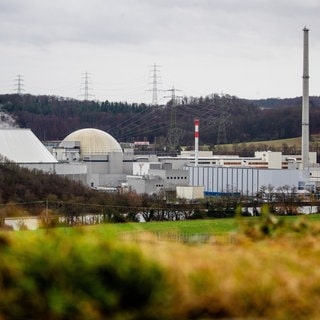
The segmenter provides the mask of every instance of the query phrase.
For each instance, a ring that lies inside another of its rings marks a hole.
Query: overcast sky
[[[152,64],[157,63],[158,88],[165,90],[174,87],[180,90],[177,94],[185,96],[203,96],[213,93],[223,93],[245,98],[290,97],[302,96],[302,67],[303,27],[309,27],[310,55],[310,95],[320,95],[320,0],[0,0],[0,93],[13,93],[17,84],[15,80],[19,74],[23,76],[24,92],[34,94],[48,94],[81,99],[84,92],[84,73],[89,72],[89,91],[93,99],[102,100],[152,103]],[[158,92],[159,103],[167,102],[170,92]]]

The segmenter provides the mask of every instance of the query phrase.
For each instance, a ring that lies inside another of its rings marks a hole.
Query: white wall
[[[268,168],[271,169],[281,169],[282,167],[282,152],[273,152],[267,151],[259,152],[261,151],[256,151],[255,153],[255,157],[259,158],[261,157],[263,161],[268,162]]]
[[[177,198],[190,200],[199,199],[203,199],[204,197],[204,187],[202,186],[177,186],[176,189]]]
[[[276,188],[285,186],[286,185],[290,187],[298,187],[299,181],[306,181],[306,185],[309,180],[309,171],[306,170],[272,169],[242,168],[212,167],[196,167],[190,166],[185,168],[189,173],[190,185],[195,186],[204,186],[204,190],[210,192],[240,192],[244,195],[254,195],[259,192],[261,187],[271,185]]]

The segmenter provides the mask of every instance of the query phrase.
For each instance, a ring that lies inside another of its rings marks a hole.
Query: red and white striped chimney
[[[195,166],[198,166],[198,162],[199,146],[199,119],[195,119],[194,121],[195,129]]]

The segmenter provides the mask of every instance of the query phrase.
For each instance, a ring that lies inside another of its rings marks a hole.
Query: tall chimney
[[[303,86],[302,109],[302,140],[301,144],[302,156],[302,168],[304,169],[309,166],[309,44],[308,35],[309,29],[305,28],[303,29],[304,35],[303,58]]]
[[[195,166],[198,166],[198,162],[199,146],[199,119],[195,119],[194,121],[195,129],[195,134],[194,132],[195,136]]]

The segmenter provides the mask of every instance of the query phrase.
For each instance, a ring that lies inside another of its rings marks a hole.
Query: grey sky
[[[90,91],[97,100],[151,102],[151,67],[154,62],[159,65],[160,89],[168,89],[173,86],[182,90],[179,94],[189,96],[197,96],[223,92],[245,98],[288,97],[300,96],[302,84],[302,30],[305,25],[310,29],[310,95],[320,95],[320,2],[315,0],[33,0],[0,0],[0,93],[14,92],[14,78],[19,74],[23,75],[25,92],[35,94],[50,94],[80,98],[84,72],[90,72]],[[169,93],[158,93],[160,102],[167,101],[163,97]]]

